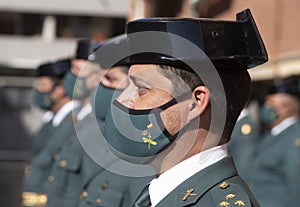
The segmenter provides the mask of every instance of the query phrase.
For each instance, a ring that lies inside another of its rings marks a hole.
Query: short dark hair
[[[219,103],[217,109],[216,114],[226,114],[226,120],[223,132],[222,133],[222,137],[219,144],[223,144],[229,141],[232,131],[235,125],[237,119],[245,105],[248,101],[250,97],[251,91],[251,79],[246,69],[234,66],[230,67],[227,66],[226,68],[218,67],[216,69],[219,75],[222,82],[226,97],[222,97],[222,91],[216,87],[217,88],[208,88],[211,93],[211,99],[217,103],[221,101],[217,101],[225,98],[227,103],[226,107],[222,106]],[[200,77],[196,74],[192,72],[187,71],[173,67],[160,65],[161,69],[159,71],[166,77],[172,81],[173,87],[177,90],[175,93],[177,96],[186,91],[186,88],[181,88],[182,82],[183,81],[190,87],[189,90],[194,90],[197,86],[204,85]],[[213,130],[214,126],[211,126]]]
[[[121,70],[124,74],[128,74],[129,66],[119,66]]]

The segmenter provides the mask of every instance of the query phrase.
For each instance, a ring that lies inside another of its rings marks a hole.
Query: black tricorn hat
[[[89,60],[95,48],[95,41],[94,41],[90,39],[80,39],[79,41],[78,39],[76,53],[75,57],[76,59],[80,59]]]
[[[60,60],[57,60],[59,61],[45,63],[39,66],[37,70],[37,75],[38,77],[43,76],[49,76],[54,77],[60,79],[62,79],[68,70],[69,71],[71,68],[71,63],[70,59],[64,59]]]
[[[251,68],[264,63],[268,61],[268,55],[261,37],[249,9],[246,9],[236,15],[236,21],[222,21],[210,19],[172,18],[149,18],[141,19],[129,22],[127,26],[127,32],[129,48],[132,54],[130,57],[130,64],[158,64],[171,66],[189,70],[182,62],[190,61],[198,63],[204,59],[191,58],[187,48],[187,56],[183,53],[178,54],[182,47],[182,43],[178,44],[178,39],[183,39],[188,41],[203,51],[203,54],[213,63],[216,68],[226,68],[234,65],[246,69]],[[168,51],[163,53],[155,52],[142,52],[141,47],[157,50]],[[161,36],[145,35],[144,32],[163,32],[167,34]],[[136,34],[143,32],[140,39]]]
[[[269,88],[268,93],[269,94],[282,93],[286,93],[294,96],[298,98],[300,98],[300,94],[299,83],[298,81],[278,80],[275,80],[273,86]]]
[[[127,53],[128,49],[127,44],[127,36],[126,34],[122,34],[96,44],[95,49],[93,54],[95,58],[91,61],[98,63],[103,69],[107,69],[118,66],[130,66],[129,58],[128,57]],[[97,51],[102,48],[103,46],[103,51]]]

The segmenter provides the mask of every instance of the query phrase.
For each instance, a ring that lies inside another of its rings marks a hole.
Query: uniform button
[[[300,147],[300,138],[297,138],[294,143],[294,144],[296,147]]]
[[[89,194],[85,191],[82,191],[80,195],[80,199],[82,200],[86,198],[88,195]]]
[[[50,175],[48,178],[49,183],[50,182],[53,182],[55,178],[53,177],[55,176]]]
[[[59,154],[55,154],[53,157],[54,160],[58,160],[59,158]]]
[[[102,182],[101,188],[102,186],[102,190],[104,190],[108,187],[109,183],[107,181],[103,183]]]
[[[99,198],[97,199],[96,200],[96,204],[99,204],[103,201]]]
[[[241,127],[241,131],[243,135],[248,135],[252,132],[252,128],[250,124],[245,124]]]
[[[64,168],[67,164],[67,161],[65,160],[61,160],[60,163],[60,167]]]

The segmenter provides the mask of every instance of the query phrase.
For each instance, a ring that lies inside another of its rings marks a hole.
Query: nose
[[[120,103],[128,108],[133,109],[134,108],[134,104],[132,100],[127,99],[127,100],[120,101],[122,102]]]
[[[134,109],[134,104],[135,92],[134,88],[130,87],[127,87],[119,96],[118,98],[117,96],[117,101],[121,103],[123,105],[127,107],[127,108]]]

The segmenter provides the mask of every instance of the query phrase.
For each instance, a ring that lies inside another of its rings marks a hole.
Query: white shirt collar
[[[67,103],[57,111],[57,112],[54,116],[52,123],[53,126],[55,127],[59,126],[65,117],[74,109],[78,107],[79,107],[80,103],[79,101],[75,101],[73,100]]]
[[[43,114],[42,119],[42,124],[46,124],[50,122],[54,116],[54,113],[51,111],[47,111]]]
[[[240,114],[237,121],[238,121],[245,117],[249,115],[249,113],[247,109],[243,109]]]
[[[218,146],[204,151],[189,158],[181,162],[175,166],[168,170],[162,174],[157,178],[152,180],[149,186],[149,192],[152,206],[156,206],[160,201],[179,185],[190,177],[207,167],[215,163],[228,155],[226,145],[221,145],[223,146]]]
[[[87,104],[83,107],[81,109],[78,113],[76,118],[77,118],[78,121],[81,121],[92,112],[92,105],[89,103]]]
[[[298,118],[297,120],[297,117],[289,117],[278,124],[271,129],[271,134],[274,136],[276,136],[286,129],[293,124],[297,122]]]

